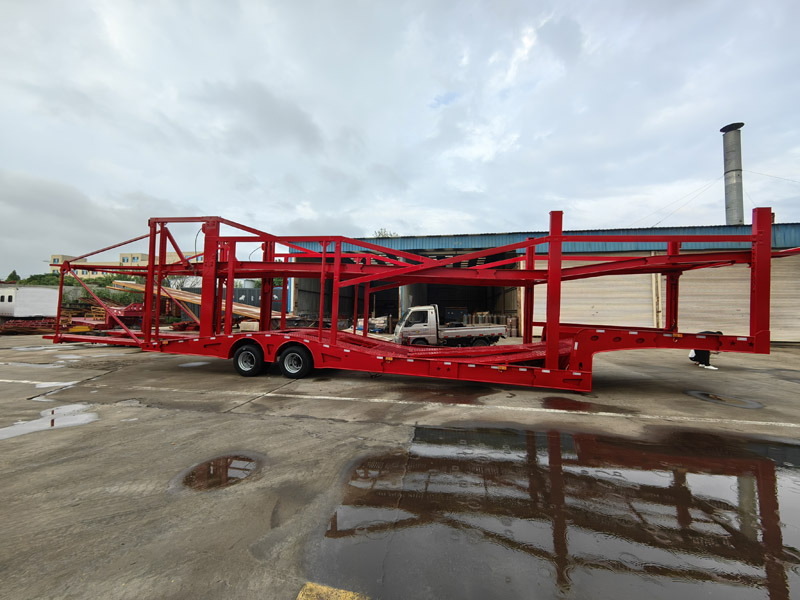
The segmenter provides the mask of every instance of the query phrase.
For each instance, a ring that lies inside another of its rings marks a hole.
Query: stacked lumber
[[[198,305],[202,304],[201,295],[172,288],[162,287],[161,290],[164,295],[175,300],[182,302]],[[258,320],[260,317],[260,308],[240,303],[233,302],[232,307],[232,313],[246,318]],[[129,281],[114,281],[113,286],[109,286],[109,289],[127,292],[145,292],[145,285]],[[272,311],[272,318],[280,318],[280,312],[276,311]],[[226,303],[224,297],[222,300],[222,309],[226,312]],[[287,312],[287,318],[293,318],[293,314]]]

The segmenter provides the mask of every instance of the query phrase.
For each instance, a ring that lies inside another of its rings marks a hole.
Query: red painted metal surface
[[[753,353],[769,353],[770,259],[798,252],[771,252],[771,209],[758,207],[753,214],[752,235],[652,236],[570,236],[562,231],[562,212],[552,212],[550,235],[439,260],[341,236],[280,237],[217,217],[149,219],[149,234],[112,247],[148,238],[150,257],[147,267],[107,266],[81,263],[79,269],[147,276],[141,329],[133,329],[117,321],[122,330],[110,330],[103,336],[77,335],[56,331],[53,340],[130,345],[150,351],[230,358],[242,343],[258,343],[267,362],[274,362],[288,345],[303,345],[310,351],[316,368],[332,368],[587,391],[591,389],[592,358],[597,352],[649,348],[703,349]],[[359,293],[363,294],[362,316],[367,324],[370,294],[411,283],[432,283],[466,286],[518,287],[523,289],[523,344],[486,347],[407,347],[367,336],[367,325],[361,335],[338,330],[340,291],[353,287],[353,321],[359,318]],[[568,324],[560,321],[561,282],[607,275],[646,274],[664,274],[668,285],[665,329]],[[685,271],[747,263],[751,267],[750,335],[734,336],[682,333],[678,329],[679,278]],[[222,309],[223,299],[231,306],[235,279],[261,278],[262,312],[269,311],[276,278],[282,278],[284,288],[280,330],[271,331],[271,319],[263,318],[261,331],[233,333],[233,320]],[[164,277],[195,276],[202,277],[199,333],[163,331],[158,327]],[[286,282],[288,278],[312,278],[320,281],[319,325],[313,329],[286,329]],[[650,241],[663,242],[667,254],[656,256],[615,257],[597,256],[564,257],[562,245],[571,241],[604,243]],[[202,263],[182,255],[169,228],[172,223],[200,223],[204,234]],[[544,341],[532,342],[534,288],[547,283]],[[680,254],[681,242],[741,242],[749,249]],[[260,244],[259,260],[241,260],[236,256],[239,244]],[[324,327],[326,282],[332,286],[330,328]],[[483,258],[479,267],[453,268],[458,263]],[[62,274],[78,278],[69,261],[60,266]],[[536,245],[549,244],[547,256],[535,256]],[[593,264],[571,267],[563,263],[578,258]],[[170,249],[179,255],[175,262],[165,260]],[[503,253],[516,252],[519,256],[509,260]]]

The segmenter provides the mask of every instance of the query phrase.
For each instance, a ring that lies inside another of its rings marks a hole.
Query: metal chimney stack
[[[740,130],[745,124],[741,122],[728,124],[720,130],[723,134],[724,167],[725,185],[725,203],[726,225],[744,225],[741,143],[741,134]]]

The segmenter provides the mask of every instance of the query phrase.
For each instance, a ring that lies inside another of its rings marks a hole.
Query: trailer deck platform
[[[593,356],[599,352],[651,348],[699,349],[730,352],[769,353],[770,260],[798,253],[800,249],[772,252],[770,208],[754,209],[752,235],[612,236],[563,234],[561,212],[551,212],[550,235],[439,260],[346,237],[280,237],[217,217],[149,219],[150,233],[74,260],[144,239],[149,241],[151,259],[147,266],[111,267],[80,262],[80,270],[145,277],[142,328],[132,329],[110,312],[119,327],[94,335],[79,335],[58,331],[50,338],[57,342],[87,342],[140,347],[144,351],[231,358],[241,375],[258,375],[266,363],[277,362],[287,377],[302,377],[313,367],[409,375],[585,391],[590,391]],[[433,282],[452,285],[520,287],[523,291],[522,345],[467,347],[404,346],[338,329],[340,292],[349,286],[355,290],[353,324],[359,321],[359,297],[363,297],[361,316],[367,315],[371,293],[408,284]],[[560,322],[561,284],[565,281],[612,275],[644,274],[662,274],[666,280],[666,324],[662,329],[570,324]],[[738,336],[681,332],[678,326],[679,277],[684,271],[722,267],[746,263],[751,270],[750,335]],[[279,278],[285,287],[288,278],[317,278],[321,283],[318,328],[286,328],[287,309],[285,292],[278,329],[273,329],[270,302],[258,309],[262,331],[236,332],[226,306],[233,306],[233,291],[236,278],[261,278],[261,298],[270,298]],[[202,279],[198,333],[166,332],[159,327],[162,296],[169,296],[163,283],[169,276],[193,275]],[[563,245],[575,240],[583,243],[630,242],[645,239],[664,244],[665,255],[628,257],[562,256]],[[204,238],[201,264],[182,254],[168,226],[173,223],[200,223]],[[713,251],[705,253],[681,253],[681,243],[696,241],[735,243],[747,249]],[[546,322],[533,321],[534,287],[546,283]],[[259,242],[262,255],[256,260],[239,260],[236,245]],[[61,265],[61,279],[71,275],[104,307],[104,303],[82,282],[68,261]],[[485,259],[476,267],[454,268],[456,263],[477,258]],[[326,312],[325,282],[332,281],[331,309]],[[544,326],[542,342],[533,342],[533,325]],[[169,247],[179,256],[173,263],[166,260]],[[536,247],[546,245],[547,253],[536,255]],[[492,259],[513,251],[515,258]],[[573,259],[591,263],[569,267]],[[233,231],[223,236],[222,227]]]

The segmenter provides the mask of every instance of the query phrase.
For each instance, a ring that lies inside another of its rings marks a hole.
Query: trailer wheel
[[[252,343],[248,343],[239,347],[234,354],[233,360],[236,371],[241,375],[247,377],[251,377],[259,375],[263,370],[265,365],[263,351],[259,345]]]
[[[291,346],[284,351],[278,358],[278,365],[283,375],[288,378],[297,379],[304,377],[310,372],[313,367],[313,359],[311,353],[304,346]]]
[[[477,338],[473,341],[472,345],[475,346],[488,346],[489,342],[484,338]]]

